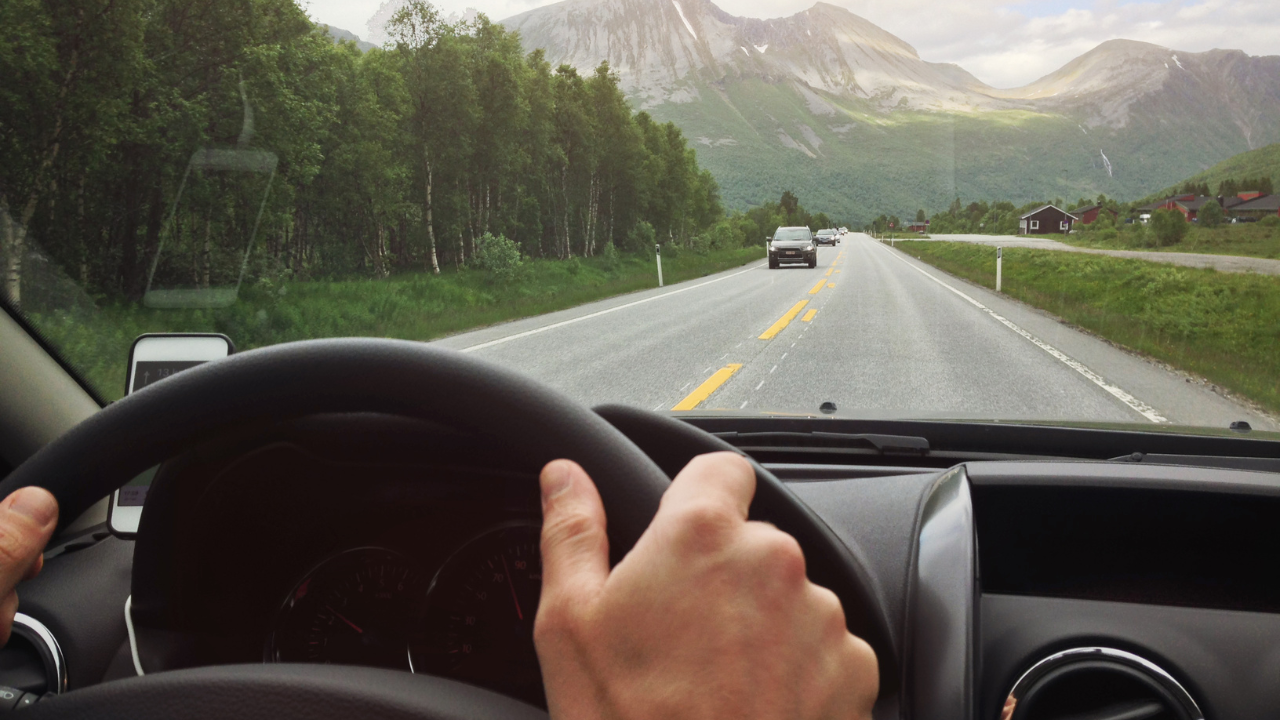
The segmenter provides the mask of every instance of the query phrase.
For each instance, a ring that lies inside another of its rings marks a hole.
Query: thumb
[[[582,597],[584,593],[593,594],[602,587],[609,574],[608,546],[605,512],[598,492],[592,480],[578,464],[569,460],[555,460],[544,467],[540,478],[543,512],[541,543],[543,570],[541,603],[545,605]]]
[[[17,607],[17,597],[14,591],[18,583],[35,572],[42,557],[42,553],[56,526],[58,517],[58,503],[46,489],[32,486],[19,489],[0,502],[0,644],[6,642]]]

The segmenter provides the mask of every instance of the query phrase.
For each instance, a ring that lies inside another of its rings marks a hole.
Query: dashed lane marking
[[[817,283],[809,292],[810,296],[816,294],[823,288],[827,281],[823,280]]]
[[[809,309],[802,318],[802,322],[811,322],[818,311],[815,309]]]

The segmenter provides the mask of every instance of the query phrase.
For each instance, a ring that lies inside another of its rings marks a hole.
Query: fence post
[[[663,279],[661,255],[661,249],[660,244],[655,245],[658,277],[658,283],[659,287],[663,287]]]
[[[997,246],[997,257],[996,278],[996,282],[995,286],[996,292],[1001,292],[1002,280],[1002,248]]]

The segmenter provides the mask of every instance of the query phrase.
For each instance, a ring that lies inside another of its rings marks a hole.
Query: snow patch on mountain
[[[672,3],[688,31],[693,36],[696,41],[697,38],[697,34],[688,20],[685,15],[678,0],[672,0]]]

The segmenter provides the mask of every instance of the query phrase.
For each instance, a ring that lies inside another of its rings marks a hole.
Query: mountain
[[[1125,39],[1106,42],[1035,83],[1009,90],[991,88],[956,65],[925,62],[911,45],[851,12],[823,2],[789,17],[764,20],[734,17],[707,0],[566,0],[508,18],[502,24],[519,32],[526,49],[543,48],[553,66],[564,62],[586,72],[607,60],[634,105],[681,127],[698,150],[700,163],[717,175],[727,204],[736,208],[778,197],[785,188],[797,192],[806,205],[858,221],[886,212],[900,214],[943,209],[955,198],[1029,200],[1096,196],[1135,197],[1156,191],[1237,153],[1280,140],[1280,57],[1251,57],[1239,51],[1183,52]]]
[[[325,30],[334,43],[345,41],[353,42],[363,52],[367,52],[376,46],[372,43],[363,41],[356,35],[349,31],[328,25],[324,25]]]
[[[1274,187],[1280,187],[1280,143],[1274,143],[1267,146],[1233,156],[1218,163],[1209,169],[1187,178],[1186,182],[1207,183],[1214,192],[1223,180],[1242,180],[1246,178],[1258,178],[1269,177]],[[1184,183],[1178,182],[1171,185],[1158,194],[1163,197],[1174,193],[1176,187]]]

